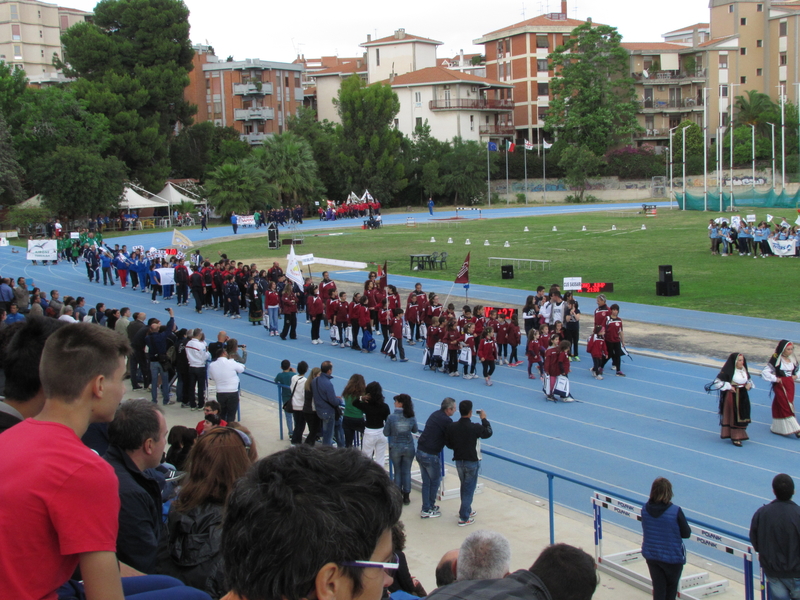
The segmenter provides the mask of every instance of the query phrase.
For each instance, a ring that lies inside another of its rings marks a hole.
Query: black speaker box
[[[673,270],[671,265],[659,265],[659,282],[668,283],[673,281]]]
[[[659,296],[676,296],[680,295],[680,287],[678,281],[671,281],[667,282],[656,282],[656,294]]]
[[[513,265],[502,265],[501,268],[501,275],[502,279],[514,279],[514,270]]]

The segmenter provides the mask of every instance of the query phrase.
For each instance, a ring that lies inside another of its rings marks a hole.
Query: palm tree
[[[323,187],[319,179],[317,167],[311,147],[306,140],[291,132],[286,132],[268,138],[262,147],[253,152],[248,162],[262,171],[266,180],[277,188],[280,199],[297,203],[300,197],[310,197],[323,194]]]
[[[274,206],[278,190],[267,182],[262,171],[253,165],[243,162],[225,163],[207,175],[206,188],[210,201],[218,214],[229,215],[234,212],[244,214],[250,212],[251,208],[265,204]]]
[[[741,96],[737,96],[735,100],[735,106],[736,114],[735,123],[737,126],[746,125],[755,125],[757,133],[763,135],[769,134],[768,122],[774,122],[778,119],[779,107],[768,95],[754,90],[746,91],[747,97]]]

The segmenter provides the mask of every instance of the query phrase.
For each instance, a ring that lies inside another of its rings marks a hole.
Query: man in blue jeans
[[[428,418],[424,429],[418,441],[416,458],[419,465],[422,478],[422,506],[420,518],[439,518],[441,514],[436,503],[442,476],[440,455],[445,445],[445,431],[453,422],[451,418],[456,409],[454,398],[447,397],[442,401],[440,410],[433,412]]]
[[[776,499],[758,509],[752,518],[750,530],[750,539],[754,549],[759,552],[759,562],[767,577],[772,600],[800,600],[800,507],[792,501],[795,487],[792,477],[786,474],[778,474],[773,480],[772,487]]]
[[[472,509],[472,502],[477,483],[480,463],[477,452],[478,439],[489,439],[493,433],[484,410],[477,411],[481,420],[480,424],[471,422],[473,403],[467,399],[459,403],[459,411],[461,418],[448,426],[445,432],[445,440],[447,447],[454,450],[454,459],[461,484],[460,492],[461,502],[458,525],[465,526],[473,524],[475,513]]]
[[[321,421],[322,445],[331,446],[335,434],[337,446],[341,448],[345,447],[344,433],[340,420],[340,400],[336,395],[331,381],[333,378],[332,374],[333,366],[330,361],[324,361],[320,366],[321,374],[313,380],[311,385],[316,412]]]

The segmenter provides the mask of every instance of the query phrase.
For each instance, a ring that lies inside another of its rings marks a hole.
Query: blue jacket
[[[690,531],[688,524],[680,508],[674,504],[663,505],[648,502],[641,511],[643,532],[642,555],[645,559],[658,561],[669,564],[686,564],[685,549],[682,541],[682,537],[689,537]]]
[[[453,422],[451,418],[445,414],[443,410],[439,409],[431,414],[419,439],[417,449],[425,453],[433,455],[438,455],[443,449],[445,445],[445,432],[448,426]]]
[[[384,435],[390,438],[389,443],[390,446],[406,446],[411,445],[413,451],[413,437],[412,433],[417,433],[418,429],[417,422],[415,417],[407,418],[403,415],[403,408],[396,408],[393,414],[388,417],[383,430]]]
[[[111,258],[106,254],[102,254],[100,257],[101,264],[103,269],[107,269],[111,267]]]
[[[333,376],[325,373],[323,373],[312,381],[312,390],[314,402],[317,414],[321,419],[327,419],[335,416],[336,410],[339,406],[340,402],[335,393],[332,382]]]

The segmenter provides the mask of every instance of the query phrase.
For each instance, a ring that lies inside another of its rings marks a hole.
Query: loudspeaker
[[[678,281],[671,281],[667,282],[656,282],[656,294],[659,296],[676,296],[680,295],[680,289]]]
[[[269,249],[278,249],[281,245],[280,243],[277,225],[274,222],[269,224],[268,229],[268,245]]]
[[[501,275],[502,279],[514,279],[514,270],[513,265],[502,265],[501,268]]]
[[[659,282],[668,283],[673,281],[673,270],[671,265],[659,265]]]

